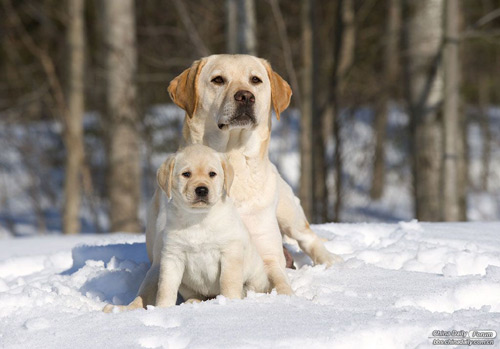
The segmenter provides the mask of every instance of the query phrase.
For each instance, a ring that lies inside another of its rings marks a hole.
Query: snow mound
[[[312,266],[310,259],[290,244],[299,269],[287,271],[296,296],[251,293],[245,300],[231,300],[220,296],[213,300],[197,304],[186,304],[166,309],[153,307],[114,314],[104,314],[101,310],[106,303],[125,304],[133,299],[149,266],[143,235],[84,235],[70,238],[53,236],[3,240],[0,246],[0,348],[90,348],[333,348],[423,348],[432,346],[432,333],[436,330],[457,330],[500,329],[500,223],[475,223],[431,224],[412,221],[395,224],[329,224],[313,226],[314,230],[325,238],[327,248],[343,257],[345,262],[327,269],[323,266]]]

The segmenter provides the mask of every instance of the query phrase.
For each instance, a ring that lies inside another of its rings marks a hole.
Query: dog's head
[[[280,113],[288,107],[292,93],[289,84],[273,71],[269,63],[263,59],[248,55],[213,55],[195,62],[181,74],[171,81],[168,90],[172,99],[177,105],[185,110],[190,119],[199,113],[212,116],[218,128],[222,130],[229,130],[235,128],[252,128],[268,120],[262,120],[269,116],[272,105],[279,120]]]
[[[157,181],[159,186],[166,194],[169,199],[174,199],[174,202],[188,208],[197,209],[201,209],[211,207],[229,192],[233,178],[233,172],[231,167],[223,154],[218,153],[211,148],[201,145],[191,145],[181,150],[175,154],[170,155],[157,172]]]

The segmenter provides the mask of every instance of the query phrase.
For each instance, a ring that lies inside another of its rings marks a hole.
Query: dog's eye
[[[187,171],[188,172],[184,172],[183,171],[182,176],[186,178],[190,178],[191,176],[191,172]]]
[[[254,76],[251,78],[251,82],[254,84],[258,84],[262,83],[262,80],[256,76]]]
[[[215,177],[217,174],[215,172],[211,171],[210,173],[209,171],[209,176],[211,177]]]
[[[225,81],[224,80],[222,76],[217,76],[210,81],[213,83],[219,85],[223,85]]]

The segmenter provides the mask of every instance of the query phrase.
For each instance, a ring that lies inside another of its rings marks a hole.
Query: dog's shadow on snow
[[[60,274],[75,278],[76,283],[81,284],[80,280],[85,279],[78,291],[84,296],[108,303],[121,305],[128,304],[134,299],[145,276],[150,266],[145,243],[119,243],[121,244],[98,245],[80,245],[73,248],[72,252],[73,266]],[[293,257],[297,268],[307,265],[312,265],[312,261],[295,246],[286,245]],[[179,298],[178,303],[183,300]]]
[[[62,275],[69,275],[77,281],[84,277],[85,280],[79,290],[82,294],[88,297],[98,299],[105,302],[116,304],[127,304],[133,300],[147,271],[150,267],[150,263],[147,255],[145,243],[121,243],[98,246],[80,245],[72,249],[72,254],[73,264],[71,268],[63,272]]]

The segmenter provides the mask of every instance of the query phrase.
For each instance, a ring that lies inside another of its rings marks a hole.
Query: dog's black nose
[[[238,102],[238,104],[246,105],[250,105],[255,103],[255,97],[251,92],[244,90],[240,90],[234,95],[234,99]]]
[[[209,191],[207,187],[201,186],[195,188],[195,192],[199,197],[203,197],[207,196]]]

